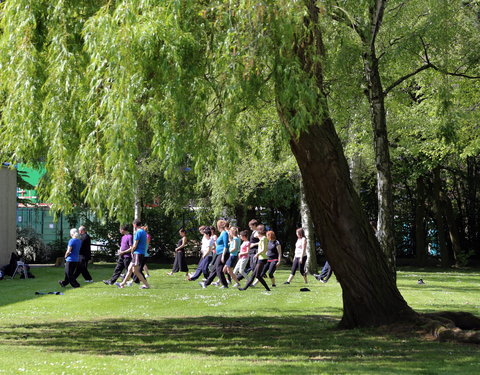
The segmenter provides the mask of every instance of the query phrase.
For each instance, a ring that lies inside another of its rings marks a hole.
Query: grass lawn
[[[197,283],[185,281],[183,275],[167,276],[167,267],[151,265],[151,290],[141,290],[137,287],[121,289],[104,285],[101,281],[111,275],[114,265],[94,265],[90,270],[96,282],[76,289],[66,288],[63,295],[35,295],[36,291],[45,292],[61,290],[56,281],[64,276],[61,268],[33,268],[36,279],[0,281],[0,374],[164,374],[450,374],[480,374],[480,348],[476,346],[437,342],[415,337],[384,336],[373,330],[358,330],[344,331],[335,329],[342,312],[341,288],[334,277],[325,285],[311,278],[309,285],[311,292],[298,292],[303,285],[298,274],[290,285],[282,285],[289,273],[286,268],[277,272],[277,288],[267,294],[261,285],[243,292],[234,289],[222,290],[212,286],[202,290]],[[421,312],[446,310],[468,311],[480,316],[480,271],[439,271],[419,269],[402,269],[397,276],[401,292],[412,307]],[[426,285],[416,285],[419,278],[425,281]]]

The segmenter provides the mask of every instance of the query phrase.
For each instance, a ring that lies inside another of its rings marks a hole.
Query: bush
[[[33,229],[29,228],[25,228],[21,229],[17,228],[16,250],[18,254],[25,262],[29,263],[44,262],[47,257],[47,247],[41,237]]]

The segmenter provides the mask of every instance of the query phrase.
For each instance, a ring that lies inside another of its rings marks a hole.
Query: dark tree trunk
[[[235,217],[237,220],[237,226],[240,228],[248,228],[247,211],[245,206],[243,205],[239,205],[241,206],[236,206],[234,207]]]
[[[437,233],[439,249],[440,254],[441,258],[442,267],[447,267],[451,266],[451,262],[448,249],[447,250],[446,233],[445,229],[446,225],[443,214],[444,212],[440,195],[441,189],[441,185],[440,168],[436,167],[433,172],[433,187],[432,191],[433,207],[435,216],[435,220],[437,228]]]
[[[291,147],[302,173],[306,197],[312,212],[315,228],[322,228],[316,233],[342,287],[344,311],[341,325],[347,327],[368,326],[385,324],[414,317],[414,313],[398,291],[395,281],[391,277],[391,271],[367,218],[362,210],[360,202],[349,176],[347,163],[344,157],[342,147],[331,120],[327,117],[322,124],[312,124],[307,132],[302,133],[299,139],[291,141]]]
[[[417,177],[416,186],[416,190],[417,202],[415,212],[415,252],[416,256],[417,264],[423,266],[426,264],[427,256],[426,235],[425,220],[425,214],[426,210],[425,203],[426,196],[425,187],[425,182],[423,176]]]
[[[472,157],[467,157],[467,193],[466,206],[467,222],[468,238],[469,248],[472,249],[478,248],[478,239],[476,205],[477,186],[476,167],[476,160]]]
[[[304,184],[306,200],[310,208],[316,233],[342,287],[344,308],[341,327],[375,326],[412,319],[417,315],[408,305],[401,295],[392,276],[392,271],[366,216],[362,209],[360,200],[353,187],[343,149],[329,114],[323,86],[323,74],[321,64],[324,53],[322,37],[318,23],[319,11],[314,0],[307,1],[308,14],[305,19],[307,34],[300,37],[302,44],[293,47],[303,70],[314,78],[318,87],[318,113],[312,112],[312,118],[318,118],[297,133],[293,132],[290,142],[290,146],[299,166]],[[296,127],[289,121],[295,118],[296,108],[288,104],[292,102],[282,102],[282,96],[277,96],[279,118],[288,131]],[[280,79],[277,83],[277,93],[285,90]]]
[[[443,204],[448,230],[449,236],[452,246],[452,254],[450,254],[449,259],[454,261],[457,265],[458,254],[460,254],[462,249],[461,244],[461,238],[459,232],[453,207],[451,200],[442,192],[441,195],[441,199],[444,204]]]

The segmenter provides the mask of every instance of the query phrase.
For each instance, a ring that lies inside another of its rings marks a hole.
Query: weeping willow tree
[[[271,97],[279,119],[271,126],[288,141],[299,167],[316,232],[342,287],[344,310],[341,326],[348,327],[380,325],[400,321],[417,321],[420,317],[406,304],[389,272],[388,263],[363,211],[350,179],[348,165],[329,113],[325,89],[323,65],[325,54],[321,24],[322,10],[314,0],[252,2],[248,0],[228,1],[156,1],[152,0],[86,1],[17,0],[5,2],[2,21],[2,37],[0,41],[2,117],[0,140],[3,158],[9,161],[46,162],[50,177],[43,189],[57,208],[67,208],[71,201],[70,190],[75,186],[82,186],[81,197],[92,207],[103,208],[119,218],[129,217],[136,187],[143,182],[137,167],[145,157],[156,158],[167,175],[175,173],[176,168],[187,155],[192,162],[193,171],[201,176],[209,164],[213,183],[224,186],[225,196],[230,195],[229,172],[241,146],[237,140],[243,129],[237,121],[240,112],[251,110]]]

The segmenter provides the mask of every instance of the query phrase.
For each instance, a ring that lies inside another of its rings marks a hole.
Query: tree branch
[[[400,84],[409,78],[417,74],[422,71],[433,67],[432,63],[426,62],[428,63],[424,65],[412,72],[398,79],[388,87],[383,92],[385,96],[393,89]]]

